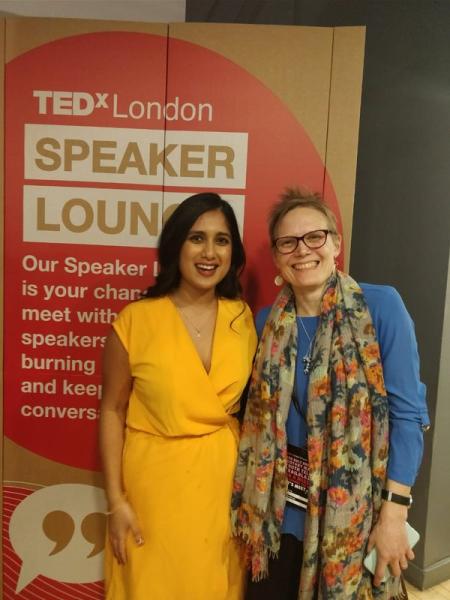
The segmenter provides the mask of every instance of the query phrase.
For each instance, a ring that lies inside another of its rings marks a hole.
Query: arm
[[[114,555],[120,564],[124,564],[126,560],[125,541],[130,530],[139,546],[144,542],[137,523],[136,517],[130,505],[127,501],[122,478],[122,458],[125,424],[129,395],[132,384],[132,378],[129,365],[128,355],[116,333],[112,331],[106,340],[103,358],[103,379],[100,424],[100,448],[105,480],[105,489],[108,502],[110,520],[109,525],[109,536]]]
[[[392,288],[380,288],[379,295],[371,310],[380,345],[382,364],[389,404],[389,420],[390,438],[387,489],[403,496],[409,496],[413,484],[420,464],[423,448],[423,428],[429,423],[425,403],[425,388],[420,381],[419,368],[419,360],[413,323],[398,293]],[[399,576],[402,569],[406,569],[409,561],[415,557],[409,546],[406,533],[407,507],[383,500],[379,518],[369,538],[368,550],[376,545],[378,558],[374,584],[379,586],[387,564],[394,576]]]

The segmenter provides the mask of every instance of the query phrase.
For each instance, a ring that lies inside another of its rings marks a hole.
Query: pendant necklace
[[[310,372],[312,364],[312,355],[313,343],[315,338],[315,334],[312,339],[308,333],[300,315],[299,314],[300,323],[305,334],[309,342],[309,346],[307,351],[302,358],[303,368],[304,373],[308,375]]]
[[[202,330],[205,326],[210,320],[212,313],[207,316],[206,320],[202,323],[200,327],[196,326],[192,320],[188,315],[183,308],[181,308],[178,304],[174,302],[176,307],[181,314],[187,324],[192,328],[195,333],[196,338],[200,338],[202,335]]]
[[[201,338],[201,327],[200,329],[196,326],[194,324],[189,317],[181,307],[177,306],[177,307],[181,314],[192,328],[194,331],[197,338]]]

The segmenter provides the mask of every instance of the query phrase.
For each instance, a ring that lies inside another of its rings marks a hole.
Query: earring
[[[277,274],[274,279],[274,282],[275,286],[279,287],[283,285],[284,281],[282,276],[279,274]]]

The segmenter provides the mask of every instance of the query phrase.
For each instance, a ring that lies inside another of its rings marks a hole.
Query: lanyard
[[[297,396],[297,367],[295,370],[295,374],[292,395],[291,400],[296,410],[300,416],[303,420],[305,424],[307,424],[306,417],[306,412],[302,410],[302,408],[300,404],[300,402]]]

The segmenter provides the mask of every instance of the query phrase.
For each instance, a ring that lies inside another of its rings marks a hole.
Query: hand
[[[109,537],[113,553],[119,564],[125,565],[127,559],[126,550],[126,539],[129,532],[134,537],[135,543],[139,546],[144,545],[144,540],[138,524],[136,516],[130,504],[124,499],[114,510],[109,516]]]
[[[374,585],[379,587],[385,574],[386,567],[389,566],[392,575],[398,577],[408,566],[408,560],[414,559],[414,554],[409,545],[406,530],[407,508],[403,506],[390,502],[383,502],[380,512],[379,518],[369,537],[367,552],[369,552],[375,545],[377,552],[377,564],[374,576]]]

